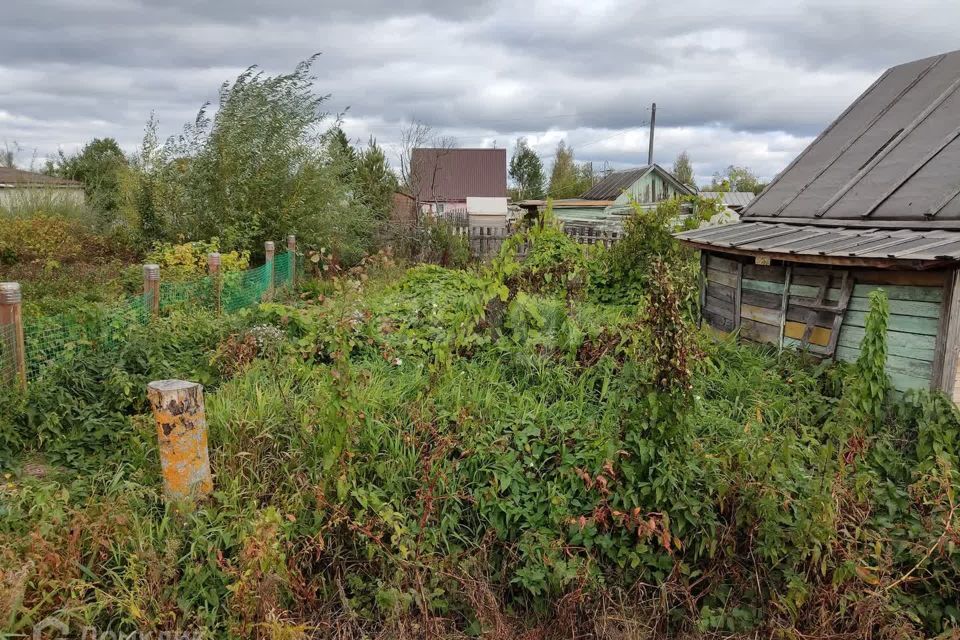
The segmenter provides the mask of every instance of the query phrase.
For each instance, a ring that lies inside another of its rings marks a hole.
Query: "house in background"
[[[755,341],[803,349],[826,358],[850,361],[858,359],[872,292],[883,288],[889,300],[886,371],[895,389],[940,389],[960,402],[960,136],[960,51],[892,67],[857,99],[745,208],[739,222],[677,234],[684,243],[701,250],[702,286],[700,296],[703,322],[715,329]]]
[[[659,202],[679,196],[695,195],[695,191],[679,182],[669,171],[656,164],[612,172],[595,184],[579,198],[552,200],[553,213],[561,222],[570,225],[621,227],[624,219],[632,213],[634,202],[645,208],[655,208]],[[545,206],[545,201],[531,201],[522,201],[519,205],[529,211],[542,210]]]
[[[756,197],[754,193],[750,192],[731,192],[709,191],[700,191],[699,196],[705,198],[715,200],[719,200],[724,209],[713,215],[706,224],[708,226],[713,226],[735,222],[740,219],[740,214],[747,205]]]
[[[699,195],[704,198],[715,199],[719,199],[722,204],[733,213],[739,214],[756,198],[755,194],[751,192],[746,192],[700,191]]]
[[[488,217],[503,210],[503,224],[505,224],[507,204],[507,161],[505,149],[418,148],[413,151],[411,162],[412,188],[420,212],[433,215],[448,214],[453,211],[464,212],[468,211],[468,198],[476,198],[475,205],[482,208],[475,213]]]
[[[79,205],[83,205],[85,200],[84,190],[82,183],[72,180],[12,168],[0,167],[0,208],[10,208],[23,204],[42,202],[58,202]]]

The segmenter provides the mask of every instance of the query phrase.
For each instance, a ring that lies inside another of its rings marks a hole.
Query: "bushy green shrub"
[[[208,240],[217,236],[224,251],[260,251],[264,242],[296,234],[302,249],[329,248],[349,267],[371,251],[378,217],[352,194],[353,181],[341,179],[351,173],[350,160],[329,143],[338,130],[335,119],[323,110],[328,97],[316,92],[311,68],[317,56],[300,63],[291,73],[270,76],[252,67],[221,87],[216,112],[211,115],[205,105],[181,135],[161,144],[157,137],[155,120],[149,123],[138,163],[138,179],[125,185],[127,200],[135,204],[147,240]]]
[[[455,268],[464,268],[470,263],[471,257],[469,238],[466,234],[459,233],[458,229],[441,220],[431,220],[427,219],[414,226],[398,224],[385,224],[385,231],[380,239],[380,243],[391,247],[399,257],[415,263],[426,263]]]
[[[215,252],[220,253],[220,272],[243,271],[249,267],[250,251],[236,251],[220,252],[219,239],[215,237],[207,241],[196,241],[177,244],[165,243],[157,243],[146,257],[145,262],[159,265],[163,279],[181,280],[204,276],[209,272],[208,261],[209,254]]]
[[[561,294],[573,298],[581,296],[588,286],[589,273],[583,248],[560,229],[549,207],[539,222],[513,235],[504,242],[494,265],[494,270],[498,276],[511,291],[522,291],[554,295]]]
[[[655,208],[649,209],[633,203],[634,212],[624,222],[624,237],[608,251],[602,251],[592,262],[591,296],[600,301],[609,303],[636,304],[643,296],[652,275],[654,262],[659,260],[681,280],[680,290],[684,296],[684,308],[693,309],[697,288],[695,284],[699,268],[696,252],[684,247],[671,235],[684,224],[680,218],[686,201],[678,198],[660,202]]]

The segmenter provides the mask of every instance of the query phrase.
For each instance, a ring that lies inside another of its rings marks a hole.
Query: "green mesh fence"
[[[289,252],[285,252],[274,259],[274,281],[276,289],[285,289],[290,287],[293,281],[292,277],[295,269],[294,263],[295,259],[293,254]]]
[[[115,305],[76,312],[26,319],[24,324],[25,357],[28,380],[39,378],[47,367],[79,350],[105,344],[116,344],[124,340],[130,326],[146,323],[150,318],[143,294],[130,297]],[[268,298],[271,284],[270,264],[244,271],[223,273],[218,279],[208,276],[188,281],[164,283],[161,271],[160,298],[160,314],[178,310],[204,309],[229,313],[258,304]],[[288,289],[292,286],[299,261],[294,253],[285,252],[273,259],[273,287],[275,291]],[[15,380],[16,367],[10,352],[14,340],[12,328],[0,326],[0,384]]]
[[[0,325],[0,384],[15,382],[16,370],[11,352],[16,339],[14,327],[7,325]]]
[[[230,313],[246,307],[260,303],[266,296],[269,286],[269,273],[268,265],[264,265],[258,268],[245,271],[224,274],[222,280],[222,308],[224,312]]]
[[[216,309],[216,300],[215,279],[209,276],[189,281],[164,283],[161,275],[160,300],[160,312],[168,312],[174,310],[196,309],[200,308],[214,310]]]

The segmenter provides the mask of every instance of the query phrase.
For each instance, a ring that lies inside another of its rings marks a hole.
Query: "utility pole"
[[[656,103],[654,102],[651,107],[649,138],[648,161],[648,166],[653,164],[654,134],[655,130],[656,106]]]

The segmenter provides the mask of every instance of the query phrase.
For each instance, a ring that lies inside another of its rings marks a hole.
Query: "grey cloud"
[[[520,134],[543,141],[537,151],[548,157],[560,136],[571,141],[580,159],[633,165],[645,160],[644,126],[650,101],[658,102],[658,160],[668,163],[679,150],[688,149],[702,177],[731,163],[747,164],[768,177],[777,171],[887,66],[956,47],[953,25],[960,24],[960,5],[953,0],[918,0],[912,3],[822,0],[759,0],[719,3],[709,0],[677,0],[671,3],[623,0],[488,0],[479,2],[359,0],[344,2],[236,0],[37,0],[6,3],[0,29],[0,140],[14,140],[43,154],[71,148],[95,136],[114,135],[129,149],[137,144],[150,111],[158,113],[164,133],[175,133],[205,101],[215,100],[219,85],[254,63],[269,72],[284,71],[316,51],[324,52],[315,68],[319,92],[334,94],[329,107],[336,112],[351,107],[345,126],[350,136],[364,140],[373,133],[386,146],[396,141],[401,122],[416,117],[461,140],[463,146],[497,143],[507,147]]]

